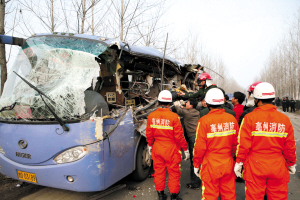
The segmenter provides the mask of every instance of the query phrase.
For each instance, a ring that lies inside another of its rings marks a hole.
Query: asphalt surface
[[[34,190],[31,188],[35,185],[29,184],[23,188],[19,187],[11,188],[11,192],[20,193],[18,190],[22,190],[22,195],[18,195],[11,199],[34,200],[46,200],[51,199],[62,200],[66,200],[70,199],[75,200],[85,200],[98,199],[99,196],[104,196],[103,192],[81,193],[79,192],[69,191],[52,188],[37,186],[38,188]],[[138,199],[147,200],[158,199],[153,180],[153,178],[148,178],[142,182],[137,182],[131,181],[129,177],[127,177],[116,184],[115,187],[127,185],[121,189],[115,191],[99,199],[112,200],[127,200]],[[190,182],[189,175],[189,161],[182,161],[182,173],[180,195],[183,199],[187,199],[192,200],[200,199],[201,190],[192,190],[185,187],[185,184]],[[289,191],[288,198],[290,200],[298,200],[300,195],[300,178],[299,174],[300,168],[300,148],[297,148],[297,159],[298,169],[295,175],[290,175]],[[290,119],[293,124],[295,132],[295,138],[297,147],[300,147],[300,114],[289,113],[285,113]],[[245,199],[245,185],[241,182],[237,182],[236,186],[237,200]],[[168,195],[168,200],[170,197],[167,187],[165,191]],[[30,190],[28,191],[23,191],[27,186]],[[0,194],[0,200],[2,195]]]

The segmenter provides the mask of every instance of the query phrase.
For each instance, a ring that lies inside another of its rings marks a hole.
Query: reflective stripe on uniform
[[[231,131],[217,132],[211,133],[207,133],[207,138],[220,137],[231,135],[232,135],[236,134],[236,130],[229,130]]]
[[[194,148],[196,145],[197,138],[198,134],[198,131],[200,127],[200,122],[198,122],[196,130],[196,135],[195,139]],[[195,148],[193,150],[193,155],[194,157]]]
[[[151,128],[162,129],[174,130],[173,129],[173,127],[168,126],[154,125],[150,125]]]
[[[273,137],[282,137],[280,138],[284,137],[286,138],[288,134],[288,133],[271,132],[261,131],[254,131],[250,134],[252,134],[252,136],[258,136]]]
[[[238,153],[240,145],[240,137],[241,131],[244,123],[244,119],[243,117],[239,131],[238,138],[238,143],[236,151],[236,155],[237,157]]]
[[[205,200],[206,199],[204,195],[205,187],[203,180],[202,182],[202,191],[201,200]]]

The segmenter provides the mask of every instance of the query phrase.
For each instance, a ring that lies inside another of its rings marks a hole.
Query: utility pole
[[[6,57],[5,48],[5,44],[0,44],[0,56],[1,74],[1,95],[3,91],[4,83],[6,82],[7,78],[7,74]],[[0,0],[0,35],[4,35],[5,33],[4,27],[5,15],[5,0]]]
[[[164,64],[165,54],[167,46],[168,36],[168,32],[167,35],[165,45],[163,58],[162,69],[161,84],[161,92],[163,90],[164,80]]]
[[[122,0],[121,10],[120,25],[120,41],[124,42],[123,41],[123,37],[124,25],[124,0]]]
[[[51,0],[51,30],[53,34],[54,30],[54,26],[55,28],[54,19],[54,0]]]

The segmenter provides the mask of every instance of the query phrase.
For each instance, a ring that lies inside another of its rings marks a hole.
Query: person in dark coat
[[[175,108],[177,112],[178,115],[183,117],[184,121],[184,126],[186,130],[187,134],[187,138],[188,146],[190,154],[190,164],[191,162],[190,169],[190,173],[191,183],[186,184],[187,188],[199,190],[201,185],[201,180],[195,175],[194,170],[193,161],[193,157],[194,145],[196,137],[196,130],[197,124],[199,117],[199,111],[195,109],[198,103],[196,99],[195,98],[191,98],[187,100],[186,107],[181,106],[179,102],[174,102]]]
[[[294,99],[292,97],[290,101],[291,112],[295,112],[295,105],[296,103]]]
[[[225,95],[225,101],[224,105],[228,108],[232,110],[234,107],[229,101],[229,96],[227,95]]]
[[[286,108],[287,104],[286,98],[284,97],[282,102],[282,106],[283,112],[286,112]]]
[[[289,111],[290,102],[287,96],[286,99],[286,109],[288,113]]]
[[[280,106],[280,100],[278,96],[275,101],[275,103],[277,107]]]
[[[249,108],[245,110],[244,110],[239,119],[239,123],[238,121],[240,127],[241,124],[243,119],[244,119],[245,115],[251,112],[256,108],[258,107],[255,105],[254,106]]]

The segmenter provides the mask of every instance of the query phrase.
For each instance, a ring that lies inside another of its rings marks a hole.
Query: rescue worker
[[[290,102],[291,112],[295,112],[295,105],[296,103],[294,99],[292,97]]]
[[[184,107],[180,105],[179,101],[174,102],[175,108],[177,112],[178,115],[183,117],[183,121],[184,125],[187,135],[187,137],[189,152],[193,152],[196,135],[196,128],[199,117],[199,111],[195,109],[197,105],[197,101],[195,98],[191,98],[187,101],[185,109]],[[194,171],[193,162],[193,154],[191,154],[190,157],[190,163],[191,161],[190,170],[190,175],[191,183],[186,184],[186,186],[190,189],[196,189],[196,190],[200,189],[201,182],[199,178],[195,175]]]
[[[225,106],[225,103],[220,106],[225,109],[225,112],[230,114],[234,116],[234,117],[236,116],[234,111]],[[201,110],[200,111],[200,118],[204,116],[210,112],[208,111],[210,111],[208,107],[207,106]],[[223,93],[224,97],[225,95],[225,91],[221,88],[218,87],[218,89],[220,89]],[[225,96],[224,98],[224,103],[225,101]],[[205,101],[205,100],[203,97],[204,101]]]
[[[255,104],[253,94],[254,89],[256,86],[257,85],[262,82],[254,82],[254,83],[250,85],[247,92],[248,92],[248,99],[245,106],[244,106],[243,110],[247,110],[248,108],[252,108]]]
[[[263,199],[266,191],[268,199],[287,199],[288,189],[288,183],[290,178],[289,173],[294,174],[296,170],[296,148],[293,127],[288,117],[282,113],[277,111],[276,106],[271,104],[275,97],[275,91],[273,87],[270,83],[264,82],[257,85],[254,90],[254,96],[257,107],[251,113],[247,114],[242,122],[238,138],[239,138],[239,142],[236,154],[236,163],[234,169],[236,176],[242,177],[241,171],[243,165],[244,167],[243,177],[245,181],[246,193],[246,200],[252,200]]]
[[[232,103],[234,106],[233,110],[235,113],[235,115],[238,122],[239,120],[239,119],[243,111],[244,105],[242,105],[242,104],[245,99],[245,94],[244,94],[240,92],[234,92],[233,95],[232,99]]]
[[[255,87],[260,83],[262,82],[256,82],[252,84],[251,84],[248,89],[248,101],[246,105],[247,106],[244,106],[243,110],[244,110],[240,117],[238,123],[239,121],[239,126],[240,126],[243,119],[245,115],[251,112],[256,108],[253,94]]]
[[[201,98],[201,96],[205,96],[206,92],[212,88],[216,88],[217,87],[216,85],[212,83],[212,79],[209,73],[203,73],[198,76],[197,83],[198,83],[200,87],[198,91],[197,92],[193,94],[183,93],[184,92],[179,93],[179,95],[185,98]]]
[[[284,96],[282,103],[282,106],[283,112],[286,112],[286,108],[287,104],[286,99]]]
[[[152,154],[153,163],[154,171],[154,181],[157,192],[158,192],[159,200],[163,200],[167,199],[167,195],[164,193],[166,178],[166,171],[168,171],[169,179],[168,184],[169,190],[171,194],[171,199],[182,200],[178,196],[180,188],[180,179],[181,173],[180,169],[181,157],[181,149],[183,149],[185,154],[186,160],[190,157],[188,149],[188,145],[184,137],[182,128],[179,117],[176,113],[170,111],[169,107],[172,100],[172,96],[171,92],[167,90],[164,90],[159,93],[158,100],[161,107],[154,111],[148,116],[146,132],[149,153]]]
[[[221,90],[217,88],[213,88],[207,92],[205,99],[210,110],[208,114],[199,119],[197,126],[195,147],[194,148],[194,156],[193,161],[195,174],[199,177],[199,168],[201,164],[200,175],[202,182],[202,195],[201,199],[217,200],[220,194],[222,200],[230,199],[231,200],[236,199],[236,187],[234,170],[234,162],[233,157],[236,151],[238,129],[238,124],[235,117],[225,112],[225,110],[220,106],[224,104],[224,95]]]

